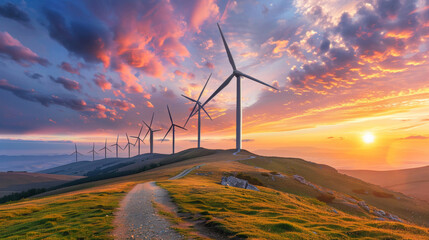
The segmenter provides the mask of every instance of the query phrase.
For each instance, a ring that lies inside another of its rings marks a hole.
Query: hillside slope
[[[25,191],[34,188],[47,188],[63,184],[67,182],[82,178],[81,176],[77,176],[59,175],[38,173],[16,172],[0,172],[0,197],[13,193],[18,192]]]
[[[375,184],[391,190],[404,193],[404,194],[425,200],[429,202],[429,191],[426,190],[429,189],[429,166],[407,169],[395,170],[383,171],[361,170],[338,170],[340,172],[367,182]]]
[[[428,229],[423,226],[429,223],[429,204],[388,190],[339,173],[331,167],[292,158],[278,158],[257,156],[245,151],[233,156],[233,150],[221,150],[190,149],[163,158],[164,165],[141,173],[72,186],[45,193],[34,199],[26,199],[18,202],[0,205],[0,239],[14,239],[18,236],[25,236],[29,239],[36,238],[58,239],[66,236],[67,238],[106,239],[112,238],[113,219],[112,215],[120,200],[135,184],[148,181],[156,181],[170,192],[180,210],[179,217],[184,221],[191,219],[188,224],[201,225],[222,232],[227,237],[248,237],[278,239],[289,237],[301,239],[351,239],[355,238],[378,239],[429,239]],[[233,175],[261,185],[260,192],[226,187],[219,184],[221,176]],[[195,170],[182,179],[167,181],[171,177],[197,165],[202,165],[200,169]],[[391,221],[387,214],[397,215],[399,220]],[[305,182],[300,181],[293,175],[298,175],[305,178]],[[381,212],[386,214],[381,217],[375,214]],[[192,227],[193,232],[199,227]],[[358,204],[364,201],[365,205]]]

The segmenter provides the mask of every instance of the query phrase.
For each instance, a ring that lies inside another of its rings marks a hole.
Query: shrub
[[[317,199],[320,201],[327,203],[331,203],[335,198],[335,196],[330,194],[322,194],[318,196],[317,195]]]
[[[236,177],[240,179],[247,180],[250,184],[259,186],[263,186],[263,183],[258,179],[242,173],[238,173]]]
[[[374,191],[372,192],[374,196],[382,198],[392,198],[395,196],[392,194],[378,191]]]

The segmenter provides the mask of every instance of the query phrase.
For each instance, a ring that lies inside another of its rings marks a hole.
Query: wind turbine
[[[136,146],[134,144],[130,143],[129,138],[126,132],[127,142],[127,144],[125,145],[123,149],[125,150],[128,146],[129,159],[130,157],[130,149],[131,145]]]
[[[95,159],[95,155],[97,152],[95,150],[95,143],[93,143],[93,147],[91,151],[87,152],[90,153],[94,154],[93,155],[93,162]]]
[[[77,162],[77,158],[78,154],[82,155],[84,154],[79,153],[77,150],[77,146],[75,143],[75,151],[74,152],[69,155],[71,155],[75,154],[76,158],[76,162]]]
[[[111,145],[112,146],[116,146],[116,158],[118,158],[118,148],[122,148],[121,149],[123,148],[118,144],[119,134],[117,135],[117,139],[116,143]]]
[[[149,126],[143,119],[143,123],[148,127],[148,130],[146,134],[145,135],[145,136],[142,141],[144,141],[144,140],[148,134],[149,132],[150,134],[150,154],[153,154],[153,133],[159,131],[160,131],[160,129],[154,130],[152,129],[152,125],[154,117],[154,113],[153,112],[152,118]]]
[[[219,24],[217,24],[219,29],[226,52],[228,56],[229,62],[231,64],[233,71],[232,73],[219,87],[204,103],[202,106],[203,107],[213,98],[229,84],[234,77],[236,77],[237,82],[236,105],[236,149],[238,153],[241,150],[242,146],[242,113],[241,100],[242,102],[241,95],[241,77],[244,77],[261,84],[274,89],[278,91],[278,89],[255,78],[239,71],[237,69],[230,51]]]
[[[140,155],[140,142],[143,142],[144,143],[142,139],[140,137],[142,131],[143,125],[142,125],[138,135],[137,137],[135,136],[129,136],[132,138],[136,138],[136,144],[135,142],[134,147],[138,142],[138,155]]]
[[[208,117],[209,117],[211,121],[212,119],[208,113],[202,106],[200,99],[202,95],[211,76],[211,74],[210,74],[197,100],[195,100],[182,94],[182,96],[189,100],[193,102],[195,102],[195,104],[187,120],[184,125],[185,128],[186,126],[186,125],[190,118],[193,116],[194,112],[194,111],[198,112],[198,148],[200,148],[201,138],[201,109],[203,110]],[[196,110],[195,110],[197,107],[198,105],[198,109]]]
[[[107,137],[105,140],[105,146],[98,151],[104,150],[105,154],[105,160],[107,157],[107,150],[111,152],[111,150],[107,148]]]
[[[170,111],[168,106],[167,104],[167,108],[169,115],[171,123],[171,125],[169,129],[164,137],[162,141],[163,142],[170,131],[171,129],[172,131],[172,152],[174,155],[175,151],[175,127],[178,127],[182,129],[187,130],[187,129],[178,125],[174,124]]]

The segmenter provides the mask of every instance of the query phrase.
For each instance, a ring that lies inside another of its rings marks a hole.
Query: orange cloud
[[[199,0],[194,4],[190,19],[190,27],[199,34],[201,32],[200,27],[202,24],[210,18],[214,18],[218,16],[219,14],[219,8],[216,3],[216,0]]]

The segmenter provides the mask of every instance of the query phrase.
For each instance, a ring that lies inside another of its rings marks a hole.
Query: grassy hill
[[[0,204],[0,239],[17,239],[23,236],[28,239],[58,239],[62,238],[107,239],[111,238],[113,214],[121,198],[137,183],[154,180],[161,186],[167,189],[180,209],[180,213],[170,213],[178,220],[176,228],[182,232],[184,227],[189,231],[195,231],[201,226],[220,233],[226,237],[282,239],[286,238],[303,239],[351,239],[355,238],[378,239],[429,239],[428,228],[423,226],[429,222],[429,204],[339,173],[329,166],[317,164],[294,158],[257,157],[249,159],[253,154],[244,151],[235,157],[232,150],[200,150],[190,149],[162,159],[163,164],[156,168],[130,175],[72,186],[45,193],[32,198],[6,204]],[[259,192],[219,185],[221,176],[234,175],[258,184]],[[373,213],[380,210],[397,215],[403,222],[382,220]],[[166,180],[184,170],[197,165],[202,166],[184,178],[176,180]],[[295,179],[294,174],[306,178],[306,185]],[[369,211],[357,204],[362,201],[366,201]]]
[[[394,191],[404,193],[404,194],[425,200],[429,202],[429,191],[422,191],[422,189],[429,189],[429,166],[407,169],[396,170],[382,171],[360,170],[339,170],[340,172],[367,182],[375,184]]]
[[[0,197],[16,192],[25,191],[34,188],[47,188],[63,184],[67,182],[82,178],[83,177],[77,176],[60,175],[48,174],[37,173],[17,172],[0,172]]]

